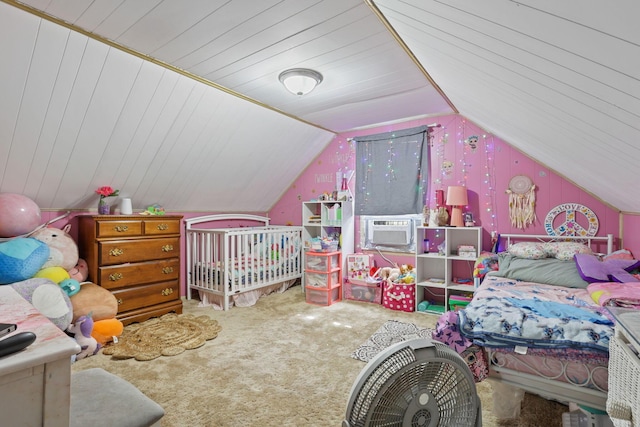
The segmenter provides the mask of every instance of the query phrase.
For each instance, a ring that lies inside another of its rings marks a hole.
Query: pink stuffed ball
[[[14,193],[0,193],[0,237],[14,237],[24,235],[36,229],[41,223],[41,212],[39,206],[31,199],[23,195]]]

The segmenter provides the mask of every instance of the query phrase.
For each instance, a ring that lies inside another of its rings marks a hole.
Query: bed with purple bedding
[[[477,261],[492,267],[486,269],[470,303],[462,310],[446,313],[440,318],[433,338],[446,343],[465,357],[477,381],[492,380],[565,403],[576,403],[599,409],[606,408],[608,348],[615,326],[606,309],[594,299],[588,288],[590,283],[583,278],[576,265],[575,255],[579,253],[602,256],[602,251],[612,252],[613,236],[585,239],[558,239],[551,236],[528,236],[510,235],[507,250],[499,254],[486,254]],[[476,272],[482,270],[482,265],[476,265]]]

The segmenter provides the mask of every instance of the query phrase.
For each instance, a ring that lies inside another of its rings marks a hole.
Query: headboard
[[[500,234],[500,238],[502,241],[500,246],[505,250],[509,248],[511,244],[526,241],[553,242],[563,242],[570,241],[583,243],[592,248],[595,253],[611,254],[614,250],[614,238],[613,234],[609,234],[605,237],[573,236],[530,235],[523,234]]]

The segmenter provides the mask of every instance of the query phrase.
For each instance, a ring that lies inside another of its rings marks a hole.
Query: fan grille
[[[475,424],[478,413],[479,402],[475,389],[475,384],[467,366],[457,354],[444,345],[426,340],[414,340],[429,343],[421,349],[401,343],[395,351],[385,354],[380,354],[381,358],[371,362],[361,374],[356,397],[352,396],[352,401],[347,415],[350,426],[409,426],[413,427],[442,426],[470,426]]]

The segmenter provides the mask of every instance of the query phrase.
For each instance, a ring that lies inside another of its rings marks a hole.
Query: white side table
[[[36,334],[36,341],[24,350],[0,358],[0,411],[3,426],[22,426],[69,427],[71,356],[81,351],[79,345],[39,312],[10,286],[0,286],[0,322],[18,324],[17,330],[13,334],[30,331]]]
[[[611,340],[609,350],[610,354],[609,365],[609,389],[607,401],[607,411],[614,425],[620,427],[640,426],[640,404],[638,400],[640,393],[640,310],[615,307],[607,307],[616,322],[615,335]]]

